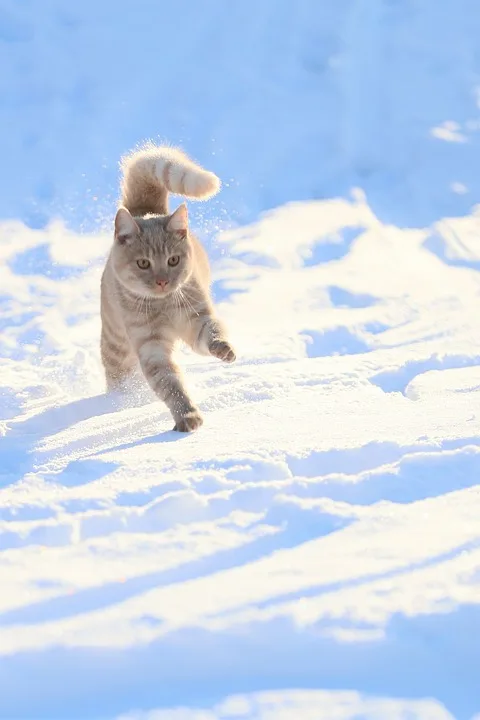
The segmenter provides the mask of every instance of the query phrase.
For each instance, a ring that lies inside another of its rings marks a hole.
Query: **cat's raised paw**
[[[210,344],[209,349],[210,353],[214,356],[225,362],[230,363],[234,362],[236,358],[235,352],[231,346],[227,341],[215,340]]]
[[[201,415],[198,411],[193,411],[186,414],[176,422],[176,424],[173,429],[178,432],[186,433],[188,432],[192,432],[199,428],[203,423],[203,419]]]

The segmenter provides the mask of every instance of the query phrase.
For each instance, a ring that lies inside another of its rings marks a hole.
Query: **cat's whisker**
[[[187,318],[188,320],[188,315],[189,315],[187,306],[186,305],[185,298],[180,288],[178,292],[179,309],[184,311]]]
[[[175,297],[176,307],[180,312],[183,306],[182,303],[181,289],[177,288],[174,293]]]
[[[178,297],[176,292],[175,291],[172,295],[172,299],[175,311],[177,311],[179,310],[179,306]]]
[[[185,300],[182,292],[180,288],[179,287],[177,296],[178,302],[178,308],[180,312],[184,312],[188,320],[188,310],[185,304]]]
[[[137,321],[142,315],[142,313],[145,297],[143,296],[139,296],[138,300],[137,300],[135,305],[136,317]]]
[[[181,288],[179,288],[180,296],[183,299],[186,309],[191,309],[192,315],[199,316],[199,314],[197,310],[196,311],[192,303],[189,299],[185,294]]]
[[[145,308],[147,321],[151,320],[150,319],[150,310],[152,310],[152,306],[150,303],[151,298],[150,297],[146,295],[145,298]]]

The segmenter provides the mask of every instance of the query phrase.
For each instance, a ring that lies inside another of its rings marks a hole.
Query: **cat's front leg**
[[[212,339],[208,347],[209,352],[212,356],[216,357],[225,362],[230,363],[234,362],[236,359],[236,354],[234,350],[229,341],[221,339]]]
[[[218,358],[224,362],[231,363],[235,361],[236,357],[236,353],[227,338],[225,329],[222,323],[215,317],[209,315],[197,318],[192,329],[192,340],[191,344],[194,350],[201,354],[208,354]]]
[[[181,432],[190,432],[195,430],[203,424],[203,419],[198,408],[194,405],[184,385],[180,371],[171,358],[172,348],[167,344],[163,344],[157,340],[146,340],[138,346],[138,355],[141,367],[145,377],[151,387],[156,394],[168,407],[175,422],[174,430]]]

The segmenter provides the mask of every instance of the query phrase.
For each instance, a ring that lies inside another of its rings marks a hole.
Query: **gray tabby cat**
[[[206,252],[198,240],[189,232],[187,210],[184,203],[172,214],[168,214],[168,191],[200,200],[217,194],[220,187],[219,179],[193,162],[179,149],[149,145],[122,159],[122,205],[116,214],[114,242],[103,273],[101,285],[101,354],[109,390],[121,388],[124,382],[139,365],[152,389],[170,410],[175,422],[175,431],[186,432],[196,430],[203,422],[201,414],[189,396],[178,368],[171,358],[176,341],[183,340],[200,354],[210,354],[226,362],[234,362],[235,354],[215,313],[210,295],[210,269]]]

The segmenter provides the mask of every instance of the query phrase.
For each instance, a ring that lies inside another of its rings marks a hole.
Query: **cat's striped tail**
[[[168,214],[168,192],[202,200],[212,197],[219,191],[221,183],[218,177],[213,173],[205,170],[193,161],[182,151],[176,148],[147,144],[142,148],[123,157],[121,163],[123,175],[121,188],[122,192],[121,204],[129,210],[132,215],[139,216],[149,213]]]

